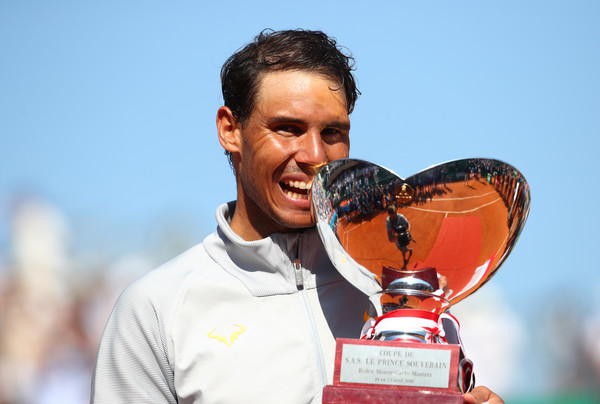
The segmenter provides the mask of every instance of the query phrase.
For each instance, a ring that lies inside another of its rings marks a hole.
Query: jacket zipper
[[[295,274],[297,288],[304,307],[304,311],[308,324],[309,324],[316,355],[317,364],[320,372],[321,385],[323,387],[327,385],[327,375],[323,353],[322,347],[320,341],[318,330],[315,320],[314,315],[307,292],[304,288],[302,272],[302,263],[299,257],[299,253],[302,237],[300,234],[296,248],[296,257],[293,261],[293,265]]]
[[[301,262],[299,258],[294,258],[293,263],[295,273],[296,285],[298,290],[301,291],[304,289],[303,282],[302,269]]]

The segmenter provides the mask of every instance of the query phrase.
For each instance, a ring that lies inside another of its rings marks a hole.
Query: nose
[[[327,154],[325,148],[326,145],[318,131],[309,131],[298,138],[298,148],[295,157],[296,162],[300,165],[303,165],[311,167],[317,167],[326,163],[327,163]]]

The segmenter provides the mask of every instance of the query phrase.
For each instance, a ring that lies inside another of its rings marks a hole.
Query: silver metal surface
[[[382,307],[391,310],[399,308],[416,308],[440,313],[477,290],[495,274],[514,246],[527,218],[530,205],[530,189],[523,175],[512,166],[498,160],[474,158],[453,161],[431,167],[419,173],[404,179],[388,169],[366,161],[351,159],[336,160],[324,166],[316,176],[312,188],[312,202],[318,230],[331,260],[343,276],[368,296],[379,295]]]

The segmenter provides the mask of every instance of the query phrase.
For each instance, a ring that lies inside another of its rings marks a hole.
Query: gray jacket
[[[228,216],[233,204],[223,204],[217,211],[218,229],[200,244],[133,283],[120,296],[107,323],[100,345],[93,382],[91,402],[99,403],[320,403],[323,386],[332,382],[336,337],[358,338],[369,302],[367,297],[342,278],[330,262],[315,229],[291,233],[277,233],[258,241],[247,242],[235,234],[228,225]]]

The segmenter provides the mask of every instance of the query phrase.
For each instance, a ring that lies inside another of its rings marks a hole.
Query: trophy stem
[[[361,338],[373,340],[425,343],[447,344],[441,323],[439,314],[423,310],[409,309],[399,309],[387,313],[380,316]]]

